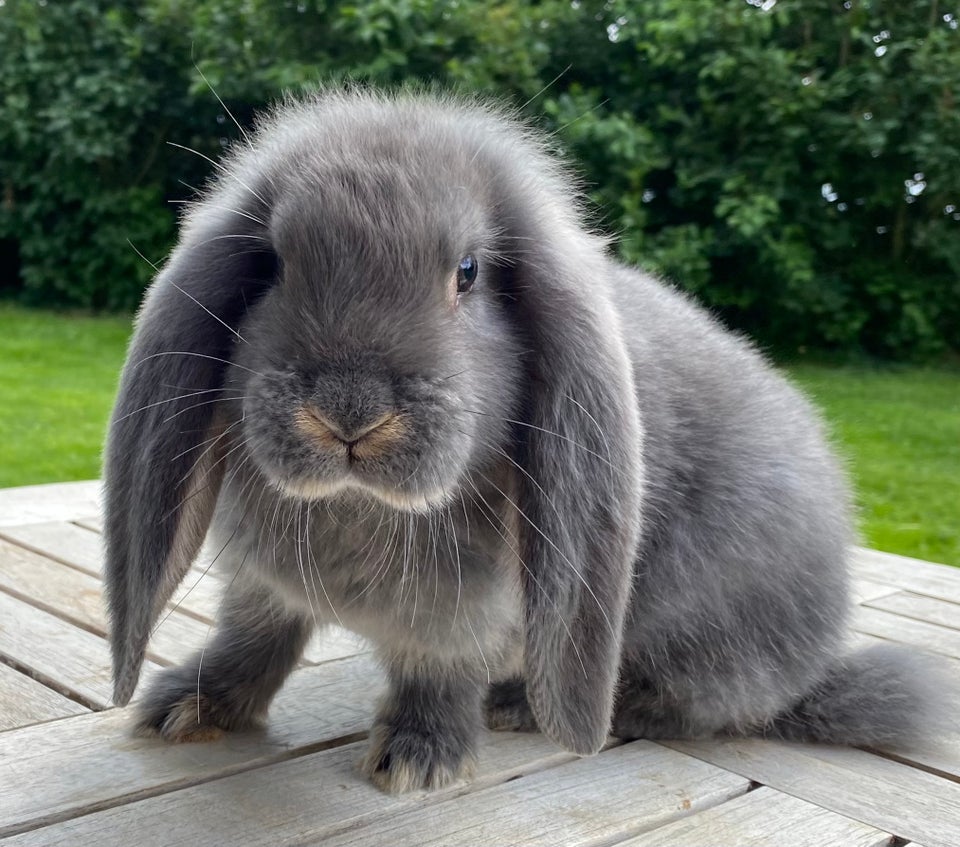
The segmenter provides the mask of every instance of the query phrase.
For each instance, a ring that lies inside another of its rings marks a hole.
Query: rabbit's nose
[[[350,457],[358,459],[375,458],[386,453],[406,434],[407,428],[401,416],[391,410],[378,417],[361,421],[338,421],[313,405],[304,405],[295,415],[295,423],[303,433],[326,448],[340,450],[346,447]]]

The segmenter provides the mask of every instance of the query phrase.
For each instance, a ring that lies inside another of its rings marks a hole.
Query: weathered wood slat
[[[872,608],[881,609],[908,618],[934,624],[956,630],[960,630],[960,604],[916,594],[906,591],[900,591],[871,599],[864,604]]]
[[[411,847],[500,844],[547,845],[605,845],[746,793],[750,783],[726,771],[708,766],[648,742],[641,741],[608,750],[595,757],[583,759],[484,791],[463,795],[454,802],[432,805],[401,816],[385,815],[369,826],[323,840],[326,846],[388,844],[394,847]]]
[[[27,669],[29,673],[52,687],[68,692],[80,701],[100,710],[110,706],[112,689],[109,651],[105,640],[0,591],[0,654],[16,665]],[[147,669],[156,668],[153,663],[147,662]]]
[[[58,520],[71,520],[83,515],[98,514],[100,510],[100,481],[86,481],[82,482],[59,483],[6,489],[0,490],[0,526],[13,526],[34,523],[43,523]]]
[[[960,630],[953,629],[900,616],[900,615],[866,606],[858,606],[852,618],[853,628],[858,632],[914,646],[922,650],[960,659]]]
[[[960,785],[906,765],[888,760],[861,750],[821,745],[802,745],[753,740],[733,740],[716,742],[664,742],[665,746],[691,755],[781,791],[906,839],[920,841],[931,847],[955,847],[960,841]]]
[[[853,572],[855,577],[893,586],[920,594],[960,603],[960,569],[953,568],[893,554],[861,548],[855,548],[851,559]]]
[[[232,847],[273,847],[293,843],[320,843],[333,833],[414,809],[437,803],[535,771],[570,761],[573,757],[537,735],[498,734],[488,737],[480,752],[475,779],[468,785],[460,783],[441,791],[393,796],[380,792],[360,772],[357,766],[365,751],[365,742],[338,747],[183,789],[30,832],[8,842],[14,846],[89,843],[104,847],[111,845],[199,845],[228,844]],[[215,827],[211,825],[211,809],[217,812]]]
[[[201,635],[186,642],[188,655],[202,647],[210,624],[215,620],[224,586],[223,576],[212,571],[206,572],[198,565],[189,570],[184,581],[174,594],[173,598],[167,607],[168,613],[173,610],[171,617],[178,614],[191,617],[198,621]],[[331,626],[315,634],[308,644],[303,655],[303,663],[315,665],[367,652],[372,648],[362,638],[339,627]],[[157,637],[163,630],[164,623],[158,631]]]
[[[15,774],[15,779],[0,779],[0,836],[212,779],[312,752],[346,738],[351,740],[368,729],[382,685],[382,676],[371,660],[363,657],[297,671],[272,704],[265,731],[233,735],[209,744],[168,744],[157,740],[130,738],[130,710],[113,710],[0,733],[0,759],[5,774]],[[317,773],[316,782],[329,791],[327,777]]]
[[[107,627],[106,612],[101,596],[101,583],[96,578],[9,542],[0,541],[0,588],[22,600],[102,637],[106,637]],[[203,645],[209,627],[188,616],[175,612],[165,616],[151,639],[148,654],[151,658],[163,664],[173,664],[181,662]]]
[[[881,597],[894,593],[898,590],[896,587],[881,583],[874,582],[870,580],[858,578],[851,579],[851,594],[852,602],[856,604],[862,604]]]
[[[879,754],[892,760],[913,766],[918,766],[936,775],[943,776],[956,782],[960,782],[960,733],[953,731],[934,740],[926,741],[921,745],[902,749],[882,749]]]
[[[67,716],[88,713],[88,709],[45,686],[26,675],[0,662],[0,731]]]
[[[59,521],[28,525],[2,527],[0,536],[36,552],[70,565],[98,578],[102,577],[104,552],[102,537],[99,532],[76,523]],[[207,623],[215,617],[223,590],[223,584],[218,573],[208,566],[215,553],[206,547],[173,596],[170,605]]]
[[[30,525],[3,527],[0,531],[0,538],[5,538],[18,545],[73,567],[99,579],[103,570],[103,540],[99,533],[72,523],[61,521]],[[223,584],[213,570],[204,572],[210,558],[200,560],[188,573],[183,583],[175,593],[169,606],[208,624],[215,616],[223,589]]]
[[[762,787],[749,793],[621,843],[618,847],[766,847],[772,845],[789,843],[790,847],[826,847],[831,844],[847,847],[891,847],[895,840],[890,835],[858,821],[766,787]]]
[[[102,568],[102,538],[99,534],[65,521],[36,524],[0,528],[0,538],[4,538],[40,554],[69,565],[94,576],[99,576]]]

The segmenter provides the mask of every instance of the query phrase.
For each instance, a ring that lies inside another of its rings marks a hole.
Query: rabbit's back
[[[837,651],[847,606],[845,555],[851,538],[848,495],[841,468],[830,450],[821,424],[813,408],[749,343],[721,327],[705,310],[652,278],[624,269],[616,271],[617,291],[631,357],[644,430],[644,527],[625,639],[625,677],[648,686],[660,703],[674,702],[683,721],[669,734],[687,734],[741,727],[767,719],[821,675]]]

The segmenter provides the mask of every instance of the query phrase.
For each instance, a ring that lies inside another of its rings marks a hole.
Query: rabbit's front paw
[[[142,736],[158,736],[169,742],[201,742],[217,740],[226,732],[253,728],[258,724],[249,701],[244,701],[242,692],[228,693],[217,696],[205,687],[198,688],[196,671],[186,666],[168,669],[157,677],[146,695],[138,705],[135,733]]]
[[[166,703],[153,702],[144,704],[140,708],[135,730],[136,734],[149,737],[158,735],[167,741],[178,743],[212,741],[221,738],[225,732],[225,728],[218,725],[212,717],[213,710],[207,698],[193,691],[174,702]]]
[[[394,726],[378,722],[371,731],[369,748],[363,763],[363,770],[379,788],[389,793],[400,793],[422,789],[437,789],[471,776],[475,766],[475,758],[469,744],[451,734],[418,731],[414,728]]]

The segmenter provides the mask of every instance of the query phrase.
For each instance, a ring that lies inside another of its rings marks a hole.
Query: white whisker
[[[492,680],[490,668],[482,649],[480,642],[466,613],[464,613],[464,620],[466,623],[474,640],[481,658],[481,660],[486,670],[487,680],[487,684],[490,685]]]
[[[175,142],[167,141],[168,145],[196,155],[209,163],[221,173],[231,178],[267,207],[271,205],[259,194],[232,171],[219,162],[192,148]],[[256,221],[262,225],[267,226],[262,222]]]
[[[558,438],[571,444],[598,459],[616,472],[620,472],[609,460],[577,441],[563,434],[532,424],[522,421],[510,418],[500,417],[488,413],[470,409],[461,409],[466,413],[499,419],[507,423],[526,427]]]
[[[500,488],[481,472],[477,471],[480,476],[500,494],[555,551],[571,569],[586,590],[594,600],[610,631],[616,636],[616,631],[607,614],[606,610],[578,568],[550,537]]]
[[[506,527],[469,477],[464,477],[477,494],[476,498],[467,491],[467,495],[476,506],[478,510],[504,542],[507,547],[514,555],[528,576],[534,583],[543,596],[552,607],[571,644],[585,677],[588,676],[577,644],[568,626],[555,602],[543,586],[541,582],[524,560],[521,554],[494,523],[477,501],[478,497],[486,510],[490,511],[508,533],[510,529]]]
[[[244,343],[247,343],[240,333],[215,314],[195,297],[169,278],[168,283],[191,300],[213,318]]]
[[[230,207],[223,206],[206,201],[184,200],[172,200],[168,201],[173,205],[184,205],[191,206],[202,205],[206,208],[210,209],[214,209],[237,215],[257,224],[265,229],[268,229],[268,224],[264,221],[250,213]],[[199,243],[192,246],[195,247],[201,246]]]
[[[208,87],[221,106],[236,126],[246,142],[250,143],[250,137],[231,112],[214,88],[207,78],[203,73],[198,64],[194,61],[194,68]]]
[[[171,355],[178,355],[191,356],[219,362],[236,367],[240,369],[261,377],[266,378],[264,374],[233,362],[223,358],[191,351],[162,351],[145,357],[138,361],[133,367],[135,368],[148,361],[154,358]]]
[[[118,423],[123,421],[130,417],[155,407],[179,400],[187,399],[209,393],[219,392],[224,389],[215,388],[209,389],[196,390],[190,393],[177,395],[163,400],[153,402],[140,407],[116,419],[114,423]]]

